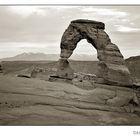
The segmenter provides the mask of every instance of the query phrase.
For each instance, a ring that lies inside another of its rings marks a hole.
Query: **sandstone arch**
[[[111,42],[111,40],[108,35],[104,30],[105,29],[105,25],[104,23],[90,20],[86,20],[80,19],[79,20],[75,20],[71,22],[67,29],[65,31],[62,37],[60,47],[61,47],[61,51],[58,69],[57,72],[57,76],[61,78],[72,79],[73,77],[73,71],[69,64],[68,59],[72,54],[77,45],[77,44],[80,40],[85,39],[95,47],[97,51],[97,56],[99,60],[98,68],[97,83],[102,83],[115,85],[126,86],[130,86],[132,85],[132,81],[129,70],[128,69],[125,65],[125,62],[121,53],[119,49],[116,45]]]

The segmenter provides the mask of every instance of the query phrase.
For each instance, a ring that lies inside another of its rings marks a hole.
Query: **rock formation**
[[[0,63],[0,73],[3,73],[2,65]]]
[[[126,86],[132,86],[132,81],[129,70],[128,69],[125,65],[125,62],[121,53],[119,49],[116,45],[111,42],[111,40],[108,35],[104,30],[105,28],[105,24],[101,22],[79,19],[80,20],[75,20],[71,22],[67,29],[65,31],[62,37],[60,46],[61,48],[61,52],[57,74],[59,78],[73,79],[73,71],[69,64],[68,59],[72,54],[77,45],[77,44],[80,40],[85,39],[94,46],[97,51],[97,56],[99,60],[98,68],[97,83],[109,84],[113,85]]]

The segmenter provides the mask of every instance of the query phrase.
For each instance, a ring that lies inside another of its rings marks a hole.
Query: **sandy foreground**
[[[130,109],[124,105],[120,107],[112,106],[114,105],[109,104],[112,100],[116,99],[116,95],[121,95],[121,93],[117,94],[114,93],[114,87],[106,86],[98,86],[90,90],[86,90],[73,85],[69,83],[59,82],[53,82],[45,81],[37,79],[32,79],[16,77],[9,76],[5,75],[1,75],[0,78],[0,125],[140,125],[140,116],[138,112],[134,112],[132,113]],[[123,90],[127,95],[130,92],[127,88]],[[121,88],[116,88],[117,91],[122,91]],[[119,100],[119,104],[122,102]]]

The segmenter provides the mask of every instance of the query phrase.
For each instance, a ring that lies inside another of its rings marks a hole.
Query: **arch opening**
[[[81,39],[77,44],[76,48],[74,49],[72,54],[69,58],[70,60],[85,61],[98,61],[97,55],[97,51],[93,45],[90,43],[86,41],[88,40],[84,39]]]
[[[97,75],[97,69],[98,61],[99,61],[97,57],[97,51],[94,46],[85,39],[81,39],[77,44],[76,48],[74,49],[72,54],[69,58],[69,62],[71,66],[71,67],[74,71],[74,73],[79,74],[87,75],[91,74],[93,75],[94,73],[94,76]]]

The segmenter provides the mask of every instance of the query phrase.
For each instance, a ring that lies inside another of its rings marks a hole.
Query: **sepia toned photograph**
[[[8,6],[0,5],[0,126],[123,126],[140,126],[140,14],[140,5],[64,5],[10,5]]]

